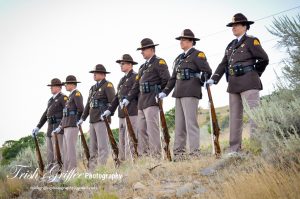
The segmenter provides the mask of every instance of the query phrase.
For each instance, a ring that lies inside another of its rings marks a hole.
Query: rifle
[[[43,175],[44,169],[44,165],[41,154],[38,142],[36,136],[35,134],[33,138],[35,143],[36,149],[36,155],[38,160],[39,172],[40,170],[39,174],[41,178]]]
[[[56,154],[57,162],[61,170],[62,167],[62,163],[63,164],[61,155],[60,150],[58,139],[57,135],[58,134],[54,133],[55,141],[55,146]]]
[[[219,142],[220,129],[218,123],[217,116],[216,114],[214,105],[211,93],[210,86],[207,84],[206,86],[208,95],[210,111],[211,124],[212,130],[213,132],[211,133],[212,137],[213,149],[213,153],[215,154],[216,158],[220,158],[221,154],[221,150]]]
[[[85,155],[87,160],[89,161],[90,157],[89,149],[85,138],[83,132],[81,125],[78,126],[80,132],[80,136],[81,140]]]
[[[167,126],[165,117],[162,104],[162,100],[157,97],[158,101],[159,108],[160,114],[161,123],[163,132],[163,137],[165,142],[165,146],[163,148],[166,154],[167,159],[170,161],[172,161],[171,155],[169,147],[170,140],[170,136],[168,131],[168,127]]]
[[[120,165],[120,160],[118,158],[119,150],[116,142],[113,136],[113,134],[108,121],[107,117],[105,117],[103,118],[106,126],[109,139],[111,146],[113,150],[112,157],[113,155],[113,159],[115,163],[115,167],[119,167]]]
[[[137,159],[138,155],[137,147],[138,145],[138,141],[136,137],[130,120],[127,108],[126,107],[125,105],[123,108],[123,110],[125,115],[126,125],[127,123],[128,132],[130,139],[130,140],[134,147],[134,150],[133,155],[134,159]]]

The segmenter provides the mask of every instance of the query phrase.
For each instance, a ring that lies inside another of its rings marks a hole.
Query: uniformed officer
[[[66,88],[66,90],[70,92],[68,99],[63,110],[63,117],[60,126],[53,131],[53,133],[59,133],[62,129],[64,132],[64,143],[63,141],[64,149],[64,154],[63,167],[64,171],[71,171],[72,169],[76,169],[77,165],[76,150],[76,146],[78,134],[79,131],[76,125],[77,122],[80,118],[83,112],[84,107],[82,94],[77,89],[77,83],[79,83],[74,75],[68,75],[64,83]]]
[[[149,155],[149,149],[150,151],[150,155],[158,159],[161,157],[161,146],[159,124],[159,111],[158,104],[155,99],[159,92],[165,87],[170,76],[167,65],[164,59],[159,58],[155,54],[155,47],[159,44],[155,44],[150,38],[146,38],[141,41],[141,47],[136,50],[141,50],[141,53],[146,61],[140,68],[134,84],[132,88],[122,102],[122,106],[127,106],[130,102],[138,97],[138,146],[139,154]]]
[[[230,42],[226,49],[225,54],[222,61],[217,68],[211,79],[206,82],[209,84],[217,84],[223,75],[226,74],[226,78],[228,82],[229,101],[230,113],[230,152],[237,152],[241,150],[242,133],[243,123],[243,107],[242,98],[249,106],[251,110],[259,105],[259,91],[262,90],[262,84],[260,78],[269,62],[268,56],[261,46],[260,41],[255,37],[249,36],[245,33],[250,29],[250,25],[254,23],[253,21],[248,21],[246,17],[240,13],[235,14],[231,23],[227,24],[228,27],[232,27],[233,35],[237,38]],[[250,135],[252,138],[255,125],[250,119],[251,130]]]
[[[108,137],[107,130],[104,122],[101,118],[101,114],[106,110],[112,101],[115,95],[115,91],[112,83],[106,80],[106,74],[109,74],[111,72],[107,72],[105,67],[101,64],[97,64],[94,69],[89,72],[94,74],[93,76],[96,83],[90,88],[89,95],[84,111],[80,121],[76,124],[80,125],[86,120],[89,115],[90,117],[90,149],[91,155],[89,163],[89,169],[93,171],[95,167],[98,163],[101,165],[105,165],[107,161],[109,152]]]
[[[175,88],[172,96],[176,98],[175,113],[175,139],[173,151],[174,155],[174,160],[181,160],[186,157],[186,150],[187,136],[188,138],[190,155],[194,157],[199,157],[200,153],[199,144],[200,146],[200,141],[199,128],[197,118],[197,113],[199,101],[202,97],[201,86],[203,86],[205,81],[204,73],[210,77],[211,73],[211,69],[203,52],[198,50],[193,47],[199,39],[195,37],[193,32],[189,29],[185,29],[182,33],[183,34],[175,39],[180,40],[180,45],[184,52],[177,57],[174,62],[174,66],[172,75],[168,82],[167,86],[165,88],[159,95],[161,99],[165,97]]]
[[[124,160],[130,158],[134,150],[133,145],[130,141],[124,113],[121,106],[118,104],[127,96],[133,85],[138,74],[133,70],[133,65],[139,64],[137,62],[133,61],[132,57],[128,54],[124,54],[120,59],[116,61],[121,67],[121,71],[126,74],[120,79],[117,89],[117,93],[114,98],[112,102],[110,107],[103,113],[102,117],[106,116],[113,115],[117,107],[119,106],[118,110],[119,124],[119,154],[120,160]],[[137,107],[138,97],[132,99],[130,104],[127,107],[130,120],[135,133],[137,138],[137,117],[138,111]]]
[[[63,85],[59,79],[57,78],[53,78],[55,79],[52,79],[50,84],[46,85],[50,87],[52,95],[53,95],[48,101],[47,107],[40,120],[36,128],[33,129],[32,133],[33,135],[37,135],[42,127],[47,121],[48,123],[47,134],[46,140],[47,146],[47,156],[48,168],[46,169],[51,169],[53,164],[58,161],[57,160],[56,153],[55,149],[56,149],[54,136],[51,135],[52,131],[56,129],[59,125],[63,116],[63,109],[68,98],[68,97],[61,92],[62,85]],[[63,131],[61,131],[57,136],[58,138],[59,146],[62,157],[63,155]]]

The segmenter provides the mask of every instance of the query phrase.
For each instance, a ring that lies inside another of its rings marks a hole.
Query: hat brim
[[[63,82],[63,84],[67,84],[78,83],[82,83],[78,81],[65,81],[67,82]]]
[[[153,47],[160,45],[158,44],[150,44],[152,45],[148,45],[138,48],[136,49],[139,50],[140,50]]]
[[[47,86],[51,87],[52,86],[63,86],[65,84],[62,83],[60,84],[48,84]]]
[[[175,38],[177,40],[181,40],[182,38],[187,39],[191,39],[195,41],[199,41],[200,39],[199,38],[184,36],[180,36]]]
[[[99,73],[109,74],[111,72],[103,71],[91,70],[93,71],[89,71],[89,73],[96,73],[94,72]]]
[[[232,22],[227,24],[226,26],[229,27],[231,27],[235,24],[246,24],[251,25],[255,23],[252,21],[235,21],[237,22]]]
[[[139,64],[137,62],[128,60],[118,60],[115,62],[120,64],[122,62],[126,62],[130,63],[134,65]]]

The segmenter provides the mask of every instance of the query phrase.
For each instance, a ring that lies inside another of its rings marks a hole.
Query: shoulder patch
[[[68,99],[68,97],[66,96],[64,96],[64,101],[67,101]]]
[[[254,43],[253,41],[254,46],[256,46],[260,45],[260,43],[258,39],[254,39]]]
[[[139,80],[140,76],[139,78],[139,75],[136,75],[135,79],[136,81]]]
[[[199,52],[198,55],[199,58],[205,59],[206,56],[205,55],[203,52]]]
[[[81,96],[81,94],[78,90],[75,95],[76,96]]]
[[[166,64],[165,60],[161,59],[160,58],[159,64],[163,65],[167,65]]]
[[[113,87],[112,83],[109,82],[107,85],[108,89],[109,88]]]

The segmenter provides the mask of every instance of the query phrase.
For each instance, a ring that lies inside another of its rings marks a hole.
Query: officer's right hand
[[[207,80],[204,84],[204,88],[206,89],[207,87],[205,86],[210,86],[216,83],[215,82],[213,79],[211,79]]]
[[[103,121],[105,116],[106,117],[107,117],[111,115],[111,112],[108,110],[104,111],[104,112],[101,116],[101,120]]]
[[[160,92],[158,95],[158,98],[161,99],[165,98],[167,96],[164,92]]]
[[[83,122],[83,120],[81,119],[76,123],[77,127],[79,127]]]
[[[209,86],[214,84],[216,82],[212,79],[210,79],[206,81],[206,84],[210,85]]]
[[[121,107],[125,107],[123,106],[127,107],[130,102],[126,99],[123,99],[121,103]]]
[[[35,127],[32,131],[32,136],[34,137],[38,134],[40,129],[37,127]]]
[[[62,129],[60,125],[59,127],[57,127],[53,132],[52,130],[52,134],[57,133],[59,133]]]

